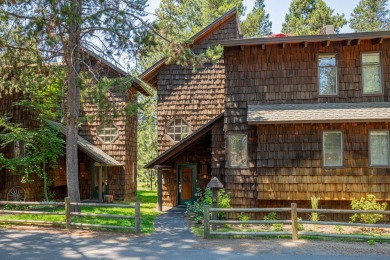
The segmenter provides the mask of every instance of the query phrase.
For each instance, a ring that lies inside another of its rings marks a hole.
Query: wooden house
[[[89,118],[80,126],[78,141],[79,175],[80,199],[101,199],[103,195],[113,195],[114,200],[127,200],[132,198],[136,195],[137,183],[137,115],[127,116],[116,116],[110,115],[110,119],[103,123],[97,115],[97,106],[85,100],[82,104],[80,118]],[[25,194],[28,200],[43,200],[43,183],[35,177],[32,183],[21,183],[21,177],[5,169],[0,174],[0,200],[10,199],[20,193]],[[21,106],[15,105],[19,100],[26,98],[19,94],[8,95],[4,93],[0,99],[0,115],[6,115],[14,123],[20,124],[26,128],[37,128],[39,124],[34,113]],[[83,53],[91,68],[96,69],[99,75],[111,78],[125,77],[129,75],[113,64],[84,48]],[[50,186],[50,191],[54,193],[54,198],[61,199],[67,195],[67,183],[65,157],[61,157],[57,167],[49,172]],[[118,109],[131,103],[136,104],[136,96],[138,92],[147,95],[151,93],[139,81],[135,80],[132,86],[124,93],[119,93],[115,88],[110,90],[109,99]],[[8,156],[20,156],[20,151],[23,151],[23,143],[14,143],[1,152]],[[62,132],[65,139],[65,126],[55,122],[47,122]]]
[[[242,39],[236,13],[233,9],[193,37],[195,51],[202,50],[207,46],[221,44],[224,48],[224,53],[219,63],[213,65],[207,64],[195,74],[188,68],[165,64],[163,59],[138,77],[155,88],[158,94],[158,130],[159,156],[145,166],[159,168],[160,192],[160,206],[177,206],[194,199],[195,189],[204,187],[211,177],[217,176],[231,194],[232,207],[274,207],[289,206],[291,202],[297,202],[299,207],[310,207],[310,198],[315,195],[321,202],[322,207],[340,208],[349,207],[350,201],[372,194],[381,201],[390,201],[390,31],[377,32]]]

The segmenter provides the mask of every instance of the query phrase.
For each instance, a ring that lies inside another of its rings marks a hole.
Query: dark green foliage
[[[137,128],[138,140],[137,138],[138,146],[138,152],[137,159],[138,170],[137,168],[138,176],[138,181],[145,183],[147,187],[151,190],[156,186],[156,176],[157,178],[156,170],[152,169],[144,169],[143,167],[157,156],[157,118],[156,111],[157,99],[156,95],[149,97],[139,96],[138,100],[140,104],[140,107],[138,115],[138,123]]]
[[[325,25],[334,25],[336,33],[341,27],[347,23],[347,21],[344,17],[344,14],[333,14],[334,10],[327,6],[323,0],[293,0],[290,5],[289,10],[285,17],[285,21],[282,26],[282,32],[284,33],[296,35],[309,35],[320,34],[320,29]]]
[[[264,0],[257,0],[252,11],[247,15],[246,19],[241,24],[241,29],[243,34],[245,38],[250,38],[263,37],[272,34],[271,27],[272,29],[272,23],[269,19],[269,14],[266,13],[265,10]]]
[[[211,189],[207,188],[206,187],[205,191],[198,189],[196,194],[197,200],[193,202],[187,202],[187,207],[186,214],[192,216],[197,223],[201,223],[203,219],[204,215],[203,210],[204,212],[204,206],[207,205],[211,207],[212,203],[212,193]],[[217,208],[230,208],[230,193],[226,192],[223,188],[218,191],[218,203]],[[217,216],[219,220],[224,219],[226,214],[223,212],[218,212]]]
[[[41,128],[30,130],[25,129],[18,125],[7,122],[4,118],[0,118],[0,128],[4,128],[0,135],[0,147],[4,148],[17,142],[24,144],[24,154],[15,157],[7,158],[4,155],[0,153],[0,165],[11,171],[14,174],[22,175],[22,182],[31,182],[31,176],[35,175],[44,181],[44,188],[43,192],[47,202],[50,198],[50,194],[48,191],[48,186],[50,182],[47,175],[47,171],[51,168],[56,168],[58,157],[63,155],[64,149],[64,142],[63,137],[59,136],[59,132],[45,124],[41,124]]]
[[[390,30],[390,10],[388,5],[389,1],[387,0],[361,0],[357,6],[356,6],[351,15],[351,19],[349,20],[350,26],[353,29],[357,32],[377,31],[384,30]]]

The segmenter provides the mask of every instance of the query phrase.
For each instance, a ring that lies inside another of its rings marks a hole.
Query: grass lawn
[[[137,198],[129,203],[133,204],[135,200],[139,200],[141,204],[141,233],[148,234],[154,232],[154,220],[160,213],[156,211],[156,207],[157,195],[156,191],[139,190],[137,193]],[[134,226],[134,220],[130,219],[124,219],[118,218],[112,219],[97,217],[72,217],[72,222],[77,223],[100,224],[105,225],[128,226]],[[0,220],[24,220],[31,221],[31,220],[65,222],[65,216],[45,215],[41,215],[21,214],[19,215],[0,215]],[[107,208],[91,206],[82,206],[82,213],[99,214],[128,215],[134,215],[134,209],[128,208],[121,208],[109,207]],[[25,209],[28,210],[42,211],[55,212],[64,212],[64,207],[56,207],[54,208],[46,206],[31,206]]]

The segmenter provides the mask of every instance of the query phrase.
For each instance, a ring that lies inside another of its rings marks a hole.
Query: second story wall
[[[298,104],[309,103],[354,102],[381,102],[390,100],[390,39],[384,39],[381,44],[372,44],[372,40],[362,40],[358,45],[344,45],[343,41],[331,42],[327,48],[322,42],[310,43],[304,48],[301,43],[287,44],[283,49],[282,44],[266,45],[264,50],[259,46],[246,46],[243,50],[239,47],[231,47],[225,48],[226,79],[226,102],[225,106],[228,131],[238,127],[228,124],[239,122],[246,122],[247,105],[294,103]],[[362,64],[361,57],[362,53],[380,53],[382,84],[383,93],[372,95],[364,95],[362,88]],[[338,94],[330,96],[319,95],[318,57],[325,54],[332,54],[336,56],[337,70],[337,82]],[[246,130],[246,124],[242,124],[239,129]]]
[[[183,125],[187,124],[189,128],[189,133],[193,132],[223,112],[224,108],[224,99],[225,69],[223,57],[216,65],[207,64],[196,73],[192,73],[192,68],[173,65],[166,66],[159,74],[157,79],[158,91],[158,109],[157,113],[158,121],[158,150],[159,155],[180,140],[179,136],[175,141],[167,135],[168,126],[174,122],[173,120],[178,119]],[[207,36],[195,46],[194,51],[197,53],[205,51],[209,47],[219,43],[219,41],[229,39],[237,39],[239,31],[236,18],[237,17],[233,16],[219,27]]]

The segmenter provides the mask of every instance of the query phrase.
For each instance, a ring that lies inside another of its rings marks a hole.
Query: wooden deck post
[[[158,168],[158,211],[162,211],[162,168]]]
[[[99,165],[98,176],[98,187],[99,199],[99,203],[102,203],[103,201],[102,186],[102,168],[104,167],[100,166]]]
[[[209,238],[210,233],[209,218],[210,218],[209,211],[209,207],[210,206],[206,205],[204,207],[204,237],[205,239]]]
[[[141,216],[140,209],[140,203],[138,200],[135,204],[135,230],[136,234],[140,234],[141,232],[141,218],[140,214]]]
[[[297,211],[297,205],[296,203],[292,203],[291,206],[291,212],[292,230],[292,240],[298,240],[298,228]]]
[[[70,197],[65,197],[65,208],[66,224],[66,229],[70,230],[71,216],[71,210]]]

